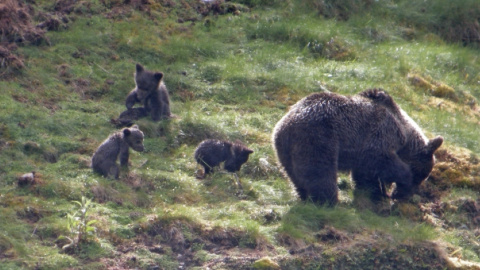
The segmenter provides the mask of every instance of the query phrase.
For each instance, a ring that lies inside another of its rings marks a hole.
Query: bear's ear
[[[143,71],[144,71],[144,67],[141,65],[137,63],[136,66],[136,72],[139,73]]]
[[[136,124],[134,125],[129,128],[138,129],[139,129],[138,125]]]
[[[154,74],[155,80],[156,78],[159,82],[163,77],[163,73],[159,72],[158,72]]]
[[[439,136],[438,136],[429,141],[427,146],[427,150],[429,154],[432,154],[442,145],[443,141],[443,137]]]
[[[123,133],[125,137],[128,137],[131,133],[130,129],[126,128],[124,130],[123,128]]]

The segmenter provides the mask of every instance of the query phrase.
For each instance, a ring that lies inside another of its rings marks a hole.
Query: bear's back
[[[326,127],[330,127],[340,132],[353,129],[361,129],[366,126],[372,127],[385,121],[393,117],[388,108],[369,99],[361,96],[344,96],[333,93],[314,93],[303,99],[293,106],[287,115],[291,119],[300,124],[306,124],[311,128],[317,126]]]
[[[391,96],[382,89],[378,88],[373,88],[375,89],[369,89],[362,92],[357,95],[363,97],[364,97],[376,104],[382,106],[383,106],[388,109],[393,113],[396,114],[400,114],[400,110],[399,108],[393,100]]]
[[[97,148],[92,158],[92,166],[93,164],[97,164],[100,162],[105,159],[113,159],[113,157],[117,158],[120,149],[119,144],[121,144],[123,140],[123,137],[121,132],[116,132],[112,134],[107,138],[107,139],[103,141],[101,145]]]
[[[399,120],[390,109],[381,104],[361,95],[351,96],[344,96],[333,93],[315,93],[306,97],[293,106],[277,125],[274,131],[274,139],[280,137],[284,140],[288,138],[287,144],[296,144],[315,139],[314,143],[329,145],[337,145],[339,153],[345,151],[347,155],[352,152],[360,152],[369,149],[378,149],[382,151],[400,148],[405,142],[405,131]]]
[[[215,160],[219,160],[218,162],[224,161],[226,159],[231,155],[230,150],[231,143],[225,141],[213,139],[206,139],[200,143],[195,151],[194,156],[196,159],[204,157],[208,157],[210,159]]]

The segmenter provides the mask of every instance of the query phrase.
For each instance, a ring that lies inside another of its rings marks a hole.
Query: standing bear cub
[[[357,190],[366,191],[376,202],[387,195],[386,186],[396,182],[396,188],[391,196],[395,199],[407,199],[430,173],[434,164],[433,153],[443,144],[443,137],[438,137],[428,140],[419,127],[393,100],[383,89],[371,89],[354,96],[349,97],[331,93],[314,93],[304,98],[291,107],[290,111],[275,125],[272,138],[279,164],[292,182],[302,200],[310,199],[320,204],[327,203],[334,206],[338,201],[338,190],[336,180],[338,171],[350,171]]]
[[[119,156],[121,166],[128,166],[129,152],[130,147],[139,152],[145,151],[143,143],[144,135],[142,131],[138,129],[137,125],[132,126],[134,127],[124,129],[111,134],[96,150],[92,158],[92,167],[94,171],[106,177],[118,179],[120,170],[116,162]]]
[[[234,143],[227,141],[211,139],[207,139],[200,143],[195,151],[194,156],[197,162],[204,167],[204,176],[210,173],[214,167],[218,166],[221,162],[225,162],[224,165],[225,170],[232,172],[239,171],[242,165],[249,159],[249,155],[254,152],[241,143]]]
[[[155,121],[171,117],[169,94],[167,89],[163,81],[163,73],[159,72],[154,72],[146,70],[142,65],[136,63],[136,71],[134,75],[134,78],[136,86],[126,97],[126,108],[128,109],[120,114],[118,121],[122,125],[128,125],[134,120],[150,115],[152,120]],[[141,103],[143,107],[133,107],[137,103]]]

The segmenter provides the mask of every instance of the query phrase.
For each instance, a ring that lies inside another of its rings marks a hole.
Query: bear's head
[[[392,196],[396,199],[400,199],[409,197],[413,191],[415,189],[429,176],[433,168],[435,160],[434,156],[434,152],[441,146],[443,142],[443,138],[441,136],[437,136],[436,138],[429,140],[427,144],[416,151],[412,153],[411,151],[402,151],[398,153],[401,159],[409,165],[412,176],[412,185],[411,189],[405,190],[397,188],[394,192]]]
[[[145,98],[153,92],[157,90],[160,83],[163,77],[163,73],[159,72],[153,72],[145,70],[143,66],[139,64],[136,64],[135,80],[137,93],[138,98],[141,100]]]
[[[140,152],[144,152],[144,147],[143,143],[144,135],[142,131],[138,129],[138,125],[131,126],[133,127],[123,129],[123,132],[124,138],[129,146],[136,151]]]
[[[249,155],[253,153],[253,151],[242,144],[238,143],[234,143],[231,147],[231,155],[225,162],[224,167],[227,171],[232,172],[234,172],[239,171],[241,167],[244,163],[248,161]]]

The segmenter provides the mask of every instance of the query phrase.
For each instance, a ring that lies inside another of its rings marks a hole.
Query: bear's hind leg
[[[204,170],[204,174],[205,176],[211,172],[211,167],[209,165],[205,164],[203,164]]]
[[[328,205],[332,206],[338,203],[338,191],[336,179],[337,179],[336,174],[332,174],[330,175],[322,175],[321,177],[317,177],[315,183],[311,183],[308,188],[310,191],[310,198],[313,202],[321,204],[327,203]]]
[[[161,118],[161,112],[160,108],[156,107],[158,108],[153,107],[155,108],[152,108],[151,113],[151,119],[156,122],[158,122]]]
[[[302,201],[306,201],[309,197],[308,196],[308,192],[304,188],[296,186],[296,189],[299,196]]]
[[[100,164],[99,164],[93,169],[97,172],[100,173],[103,177],[117,179],[119,178],[119,169],[118,165],[114,162],[109,161],[105,161]]]
[[[167,100],[163,100],[161,106],[160,117],[163,119],[167,119],[171,117],[170,106],[168,102],[168,97]]]
[[[327,204],[331,206],[335,205],[338,201],[337,175],[336,171],[337,167],[334,161],[336,159],[331,159],[330,162],[325,163],[325,161],[321,162],[312,162],[300,164],[295,164],[295,178],[300,179],[300,181],[295,184],[302,200],[307,200],[309,199],[318,204]]]
[[[110,167],[108,173],[107,178],[109,178],[118,179],[119,177],[120,170],[117,164],[112,164],[114,165]]]

